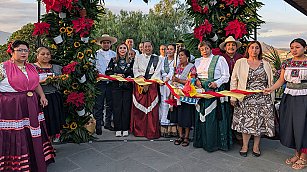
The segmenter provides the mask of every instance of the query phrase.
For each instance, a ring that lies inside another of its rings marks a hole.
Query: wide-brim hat
[[[111,45],[117,42],[117,38],[110,36],[108,34],[104,34],[100,37],[98,37],[94,40],[96,40],[96,44],[101,45],[101,41],[110,41],[111,43]]]
[[[220,44],[219,47],[221,50],[225,50],[225,47],[226,43],[231,42],[235,42],[237,46],[237,48],[239,48],[243,45],[242,44],[241,42],[234,39],[233,36],[230,36],[226,38],[225,41]]]

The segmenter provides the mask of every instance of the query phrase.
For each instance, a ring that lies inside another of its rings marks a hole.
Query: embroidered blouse
[[[285,69],[284,78],[286,81],[287,82],[296,84],[303,83],[307,82],[307,60],[305,61],[294,61],[291,59],[286,59],[282,64],[282,69]],[[307,89],[295,89],[285,88],[284,94],[296,95],[307,95]]]
[[[61,66],[53,64],[51,68],[42,68],[36,65],[33,66],[35,66],[37,71],[38,71],[39,76],[39,80],[43,80],[49,76],[58,76],[62,74],[61,70],[62,68]],[[58,86],[57,85],[47,84],[49,85],[42,83],[44,84],[41,84],[43,90],[45,94],[53,93],[57,91]]]

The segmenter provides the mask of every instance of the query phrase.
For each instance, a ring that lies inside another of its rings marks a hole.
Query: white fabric
[[[111,50],[105,51],[101,49],[100,49],[96,51],[95,64],[96,68],[100,74],[105,74],[105,72],[111,59],[114,57],[116,57],[116,53],[115,52]]]
[[[163,125],[172,125],[168,119],[167,118],[170,106],[170,105],[165,102],[165,100],[169,99],[170,92],[169,88],[165,85],[162,85],[161,87],[160,85],[161,101],[159,108],[159,114],[160,124]],[[167,82],[170,84],[171,84],[171,80],[173,75],[174,75],[174,60],[168,60],[169,66],[169,73],[166,73],[164,70],[164,60],[163,58],[161,68],[162,80],[165,81],[166,81],[167,78],[171,79]]]
[[[222,56],[220,56],[216,65],[214,73],[214,79],[216,80],[215,82],[219,88],[222,84],[223,84],[228,82],[229,80],[230,75],[229,72],[229,68],[226,59]],[[204,58],[204,57],[196,59],[195,61],[195,65],[197,72],[198,79],[199,78],[208,78],[208,71],[213,55],[211,54],[208,58]]]
[[[288,82],[297,83],[301,83],[302,80],[307,80],[307,68],[301,67],[286,67],[284,75],[284,79]],[[307,89],[293,89],[285,88],[284,92],[285,94],[289,94],[293,96],[306,95],[307,95]],[[292,70],[299,70],[298,77],[292,77],[291,74]]]
[[[136,55],[139,55],[141,53],[139,51],[133,48],[132,49],[134,52],[135,50]]]
[[[41,130],[40,125],[37,127],[36,128],[31,126],[29,118],[24,118],[20,120],[0,120],[0,129],[3,130],[23,130],[25,128],[29,128],[31,133],[32,137],[37,137],[41,136]],[[38,121],[40,122],[45,120],[44,115],[43,113],[39,113],[38,116]]]
[[[196,109],[197,113],[198,111],[200,116],[200,121],[203,122],[207,121],[205,120],[206,116],[212,112],[217,106],[217,100],[216,100],[209,105],[211,106],[208,106],[205,110],[205,114],[202,114],[200,111],[200,105],[198,104],[195,105]]]
[[[155,107],[158,103],[159,102],[159,98],[157,95],[155,99],[148,108],[147,108],[138,102],[137,101],[134,94],[133,95],[133,103],[135,107],[146,114],[150,113]]]
[[[135,60],[133,67],[133,69],[134,77],[145,76],[146,69],[150,59],[150,55],[140,54],[142,55],[136,55]],[[153,63],[150,69],[149,74],[153,74],[151,78],[152,79],[161,79],[161,73],[160,75],[161,70],[161,66],[162,62],[160,58],[159,57],[159,61],[155,70],[154,71]]]

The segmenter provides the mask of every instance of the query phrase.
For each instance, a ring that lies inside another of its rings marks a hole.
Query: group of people
[[[280,105],[280,140],[282,144],[295,150],[295,155],[284,162],[294,169],[303,169],[307,164],[307,57],[305,53],[307,46],[305,40],[298,38],[293,40],[290,44],[290,48],[293,58],[285,60],[282,64],[279,79],[274,83],[271,65],[263,59],[261,44],[257,41],[252,41],[248,44],[244,55],[236,53],[242,44],[231,36],[218,46],[225,53],[221,55],[213,55],[211,42],[203,41],[198,45],[201,57],[196,59],[184,47],[182,43],[164,45],[160,46],[160,56],[153,54],[153,45],[149,40],[140,44],[139,51],[133,48],[133,39],[128,39],[124,42],[117,45],[115,53],[110,47],[117,42],[117,38],[107,35],[103,35],[95,39],[101,47],[96,53],[96,59],[94,63],[98,72],[105,75],[115,75],[125,78],[134,78],[136,82],[114,81],[101,80],[95,84],[100,93],[96,98],[93,113],[96,120],[96,135],[102,135],[102,127],[114,131],[117,137],[128,136],[129,132],[138,137],[144,137],[151,139],[162,137],[176,137],[174,145],[189,146],[191,138],[190,132],[193,128],[193,146],[210,152],[220,150],[230,150],[232,143],[234,131],[242,134],[243,144],[239,154],[244,157],[248,156],[250,138],[253,137],[252,156],[261,157],[260,146],[261,135],[271,137],[275,135],[274,112],[274,90],[286,84],[285,90]],[[61,128],[65,121],[63,105],[63,100],[57,86],[46,82],[47,76],[61,75],[61,67],[51,63],[51,51],[46,47],[37,48],[37,62],[33,64],[27,62],[29,51],[29,45],[26,41],[16,40],[7,49],[12,58],[0,64],[0,100],[2,107],[0,111],[0,120],[1,158],[0,171],[47,171],[46,165],[54,161],[55,151],[51,144],[51,139],[61,132]],[[184,89],[187,84],[194,85],[199,92],[210,91],[217,92],[225,90],[264,90],[261,92],[245,96],[241,102],[233,97],[198,98],[173,95],[169,87]],[[160,79],[165,83],[146,82]],[[102,114],[106,106],[106,116]]]
[[[243,56],[236,52],[243,44],[230,36],[218,46],[224,53],[220,55],[213,55],[211,42],[203,41],[198,45],[201,57],[196,59],[180,44],[160,45],[160,56],[153,53],[153,44],[149,41],[142,42],[139,46],[139,51],[133,50],[133,40],[129,39],[118,45],[115,53],[111,49],[111,45],[115,43],[117,39],[108,35],[104,35],[96,39],[103,48],[97,51],[96,67],[101,74],[110,75],[115,75],[125,78],[134,78],[142,81],[159,79],[165,83],[141,84],[137,82],[113,81],[100,81],[97,85],[102,93],[97,99],[94,113],[97,121],[96,130],[97,135],[102,134],[102,126],[115,132],[115,137],[128,136],[129,132],[138,137],[144,137],[151,139],[162,137],[177,137],[173,144],[177,145],[188,146],[191,139],[189,130],[193,129],[193,147],[202,148],[209,152],[220,150],[230,150],[233,139],[233,133],[241,133],[243,145],[239,153],[244,157],[248,156],[250,138],[253,137],[253,146],[251,150],[253,156],[257,157],[261,156],[260,145],[261,136],[265,135],[272,138],[275,134],[274,90],[285,84],[286,86],[280,106],[280,139],[282,144],[295,150],[295,155],[284,162],[291,165],[295,169],[303,169],[307,163],[307,143],[306,136],[307,122],[306,93],[307,71],[306,42],[299,38],[293,40],[290,44],[290,51],[294,57],[283,62],[280,77],[274,85],[274,77],[272,68],[270,63],[263,59],[261,44],[257,41],[250,41]],[[181,96],[180,98],[174,96],[169,88],[170,85],[177,88],[183,89],[187,83],[195,86],[200,92],[209,91],[217,92],[225,90],[262,90],[262,92],[247,95],[240,101],[233,97],[216,97],[208,99]],[[103,122],[103,104],[105,97],[107,100],[105,126]],[[114,129],[111,125],[111,118],[113,114]]]

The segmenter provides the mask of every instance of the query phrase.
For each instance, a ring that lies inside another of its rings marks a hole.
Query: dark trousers
[[[132,103],[132,90],[123,89],[119,88],[116,88],[112,90],[113,96],[113,117],[114,127],[115,131],[128,131],[130,126],[130,115]]]
[[[104,81],[100,81],[102,82],[98,82],[96,86],[99,92],[99,93],[96,98],[94,107],[93,111],[94,115],[94,117],[96,120],[96,128],[101,129],[101,126],[107,126],[107,127],[111,126],[112,108],[112,90],[111,83],[106,82]],[[104,124],[103,117],[103,111],[105,106],[106,108],[105,122]],[[105,101],[106,99],[106,105],[104,105]]]

